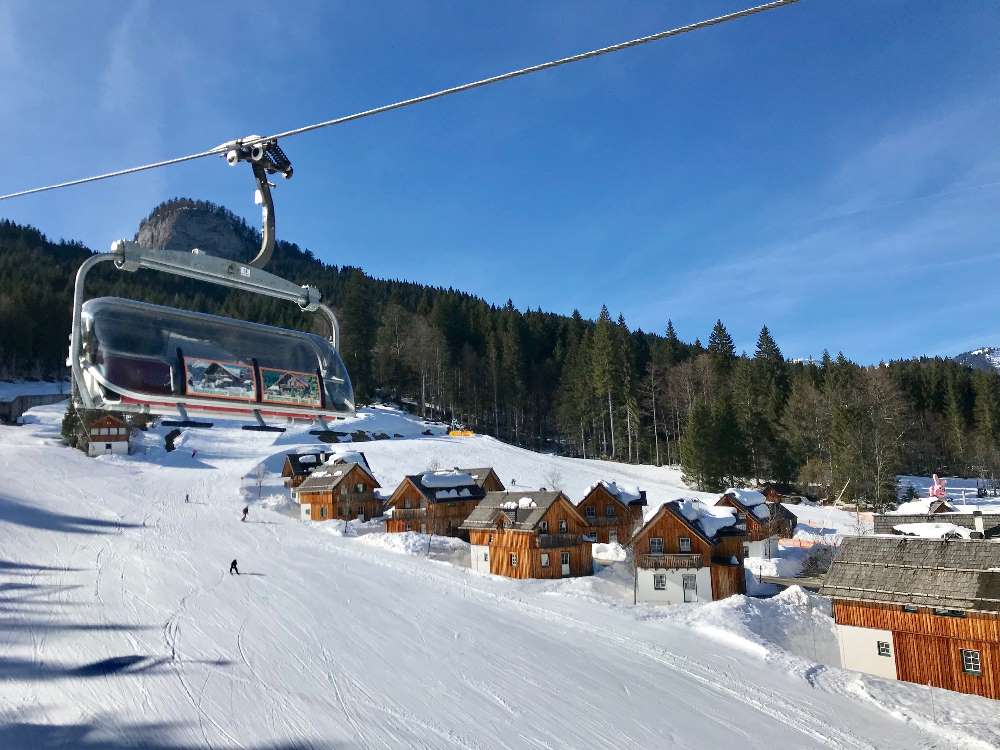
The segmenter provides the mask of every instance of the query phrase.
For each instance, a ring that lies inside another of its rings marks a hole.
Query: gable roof
[[[977,540],[941,540],[901,537],[845,537],[820,590],[821,594],[836,598],[898,604],[905,604],[973,611],[1000,612],[1000,543]]]
[[[958,512],[957,508],[945,498],[930,497],[926,498],[920,498],[899,504],[895,510],[886,512],[888,514],[902,515],[925,514],[930,514]]]
[[[457,468],[457,471],[470,475],[475,482],[481,487],[483,487],[491,472],[496,475],[495,470],[491,467],[483,467],[481,468]],[[498,474],[496,479],[500,482]]]
[[[338,462],[328,463],[313,471],[306,480],[296,488],[295,492],[321,491],[336,488],[356,468],[371,478],[375,487],[382,487],[366,467],[354,461],[349,462]]]
[[[404,479],[404,483],[408,481],[411,485],[417,489],[427,502],[453,502],[457,500],[480,500],[487,494],[478,480],[470,474],[470,470],[455,469],[451,470],[429,471],[421,474],[407,475]]]
[[[678,520],[694,534],[706,542],[715,545],[721,537],[741,536],[745,533],[738,528],[734,509],[726,507],[709,506],[696,499],[682,498],[663,503],[658,510],[633,537],[632,545],[647,534],[652,528],[665,514],[669,514]],[[717,510],[730,512],[713,512]]]
[[[729,488],[716,502],[716,506],[726,502],[730,503],[749,518],[758,523],[766,523],[771,520],[772,514],[770,505],[763,494],[754,490]]]
[[[461,525],[461,529],[486,529],[495,527],[501,515],[505,516],[503,521],[509,529],[524,531],[534,531],[553,504],[560,498],[565,500],[571,512],[576,514],[581,525],[586,525],[585,521],[565,495],[560,491],[535,490],[533,491],[508,491],[488,493]]]
[[[602,489],[615,500],[625,507],[634,506],[647,506],[646,492],[643,490],[628,488],[619,485],[614,481],[601,480],[596,484],[591,486],[589,490],[577,505],[578,506],[590,498],[598,489]]]
[[[329,451],[298,453],[287,453],[282,470],[282,476],[299,476],[309,474],[326,463],[336,464],[355,463],[359,464],[374,478],[371,468],[364,453],[359,451],[352,451],[340,453],[333,453]],[[290,474],[284,474],[286,468],[290,469]]]
[[[88,423],[87,429],[111,427],[128,427],[125,421],[111,414],[105,414]]]

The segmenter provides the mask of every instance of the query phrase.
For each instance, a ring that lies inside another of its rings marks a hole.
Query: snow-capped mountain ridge
[[[982,370],[996,370],[1000,371],[1000,347],[992,347],[986,346],[956,355],[952,359],[957,362]]]

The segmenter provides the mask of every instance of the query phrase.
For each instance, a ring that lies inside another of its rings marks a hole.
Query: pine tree
[[[687,428],[681,442],[681,461],[684,474],[695,483],[697,488],[703,490],[717,487],[718,475],[715,459],[716,443],[712,412],[708,404],[699,399],[693,405],[688,414]]]
[[[724,396],[717,401],[713,416],[713,432],[714,454],[718,475],[726,480],[730,486],[737,486],[740,479],[746,476],[748,468],[747,448],[737,415],[730,398]]]
[[[668,319],[665,332],[665,338],[663,344],[663,364],[668,367],[678,363],[683,360],[683,347],[677,335],[671,320]]]

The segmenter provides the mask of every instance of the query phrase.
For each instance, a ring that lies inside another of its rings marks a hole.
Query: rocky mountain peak
[[[145,247],[186,252],[196,248],[204,253],[229,259],[247,261],[255,255],[259,246],[259,234],[242,219],[223,207],[209,202],[182,198],[170,200],[157,206],[147,218],[142,221],[134,240]]]

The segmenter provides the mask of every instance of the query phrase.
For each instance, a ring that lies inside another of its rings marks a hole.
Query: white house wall
[[[889,679],[897,679],[895,648],[891,631],[838,624],[836,627],[843,668],[866,673]],[[878,653],[878,641],[890,643],[890,656],[880,656]]]
[[[697,599],[701,602],[712,601],[712,589],[710,568],[706,566],[698,569],[666,570],[650,570],[640,568],[637,572],[637,600],[641,602],[658,604],[677,603],[683,603],[682,575],[696,575]],[[657,591],[654,586],[654,577],[655,573],[663,573],[666,577],[666,589]]]
[[[490,573],[489,548],[487,545],[470,545],[471,566],[473,570],[484,573]]]
[[[88,442],[88,455],[92,457],[102,455],[127,455],[129,452],[129,441],[114,441],[109,443],[92,440]],[[109,444],[111,449],[106,448]]]
[[[312,520],[311,515],[311,505],[307,503],[300,505],[301,511],[301,520],[306,521]]]

